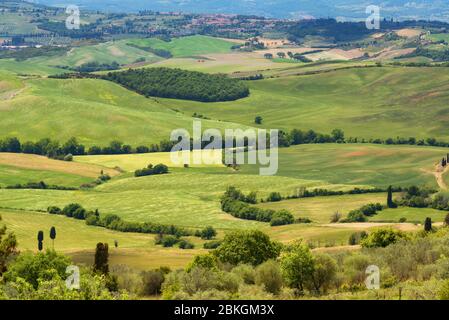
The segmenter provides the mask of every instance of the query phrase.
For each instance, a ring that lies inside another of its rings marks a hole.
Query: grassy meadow
[[[21,141],[51,138],[63,142],[73,136],[88,147],[95,145],[104,146],[115,140],[134,146],[153,144],[168,139],[173,129],[184,128],[191,132],[194,112],[207,117],[202,123],[203,129],[216,128],[220,130],[253,127],[290,130],[294,128],[329,133],[335,128],[343,129],[347,137],[374,138],[405,137],[449,139],[446,128],[449,75],[446,68],[364,67],[371,62],[290,63],[291,61],[265,59],[260,54],[231,52],[232,42],[212,37],[194,36],[164,41],[157,39],[127,39],[74,48],[65,55],[35,58],[20,62],[9,59],[0,61],[0,137],[17,136]],[[111,264],[127,264],[141,270],[164,265],[183,267],[197,254],[204,252],[201,239],[193,238],[195,250],[166,249],[154,245],[154,236],[119,232],[88,226],[82,221],[40,213],[53,205],[63,207],[70,203],[79,203],[87,209],[99,209],[102,215],[115,213],[127,221],[169,224],[191,228],[215,227],[220,239],[228,230],[260,228],[274,239],[285,243],[301,238],[318,246],[346,246],[353,232],[384,226],[413,230],[429,216],[436,222],[442,222],[446,212],[429,209],[400,208],[384,210],[363,224],[329,224],[330,216],[337,211],[343,215],[366,204],[375,202],[386,203],[386,193],[308,198],[257,204],[264,208],[290,210],[296,218],[309,217],[314,223],[271,227],[266,223],[238,219],[221,211],[220,198],[228,186],[236,186],[246,193],[256,190],[259,200],[276,191],[285,196],[295,194],[302,188],[312,189],[347,190],[355,188],[420,185],[436,188],[435,165],[447,152],[447,148],[361,144],[315,144],[279,149],[279,170],[277,176],[259,176],[259,166],[243,165],[236,170],[219,165],[192,165],[188,168],[171,164],[169,153],[87,156],[75,157],[74,162],[64,162],[31,155],[0,154],[0,213],[8,228],[18,235],[20,250],[36,250],[36,232],[56,226],[59,235],[54,247],[71,255],[76,261],[91,264],[95,245],[99,241],[108,242],[111,247]],[[144,97],[108,81],[89,79],[55,80],[45,76],[62,72],[56,66],[77,66],[87,62],[132,64],[142,56],[149,63],[139,67],[174,67],[211,73],[226,73],[234,77],[263,73],[265,80],[249,81],[250,97],[231,102],[209,103]],[[75,187],[94,180],[102,170],[111,175],[112,180],[93,189],[76,191],[4,189],[7,185],[41,181],[51,184]],[[170,167],[170,174],[135,178],[131,172],[151,164],[165,163]],[[175,58],[161,59],[144,48],[169,50]],[[262,125],[254,125],[255,116],[263,117]],[[400,218],[406,218],[408,223],[398,224]],[[119,248],[112,248],[115,239],[119,242]],[[447,172],[442,178],[449,184]]]

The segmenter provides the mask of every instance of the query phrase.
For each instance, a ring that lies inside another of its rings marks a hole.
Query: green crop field
[[[352,195],[336,196],[320,197],[297,199],[287,200],[279,202],[264,203],[257,206],[264,208],[276,210],[284,209],[288,210],[297,218],[308,218],[317,223],[329,223],[333,214],[337,212],[341,214],[344,218],[349,211],[358,209],[364,205],[371,203],[378,203],[385,204],[386,200],[386,194],[381,193],[379,194],[372,194]]]
[[[112,41],[94,45],[88,45],[74,48],[66,54],[61,56],[34,58],[32,60],[39,64],[46,64],[50,66],[68,66],[72,67],[81,65],[90,62],[106,63],[109,64],[115,61],[120,64],[131,64],[140,58],[144,58],[148,62],[155,62],[162,59],[149,52],[127,45],[127,40],[120,40],[118,41]]]
[[[181,101],[163,101],[188,114],[199,113],[210,118],[229,121],[250,125],[254,123],[255,116],[259,115],[263,117],[263,126],[269,128],[290,129],[294,128],[307,129],[328,133],[335,128],[342,128],[348,137],[383,138],[398,136],[424,138],[433,137],[445,140],[449,140],[446,128],[446,119],[449,82],[449,74],[446,68],[404,68],[384,67],[382,68],[360,68],[334,71],[311,75],[285,77],[251,82],[251,93],[250,97],[229,103],[216,103],[212,105]]]
[[[153,49],[160,49],[169,51],[175,57],[186,57],[214,53],[227,53],[231,51],[231,47],[237,44],[230,41],[224,40],[222,39],[199,35],[185,37],[175,38],[168,42],[155,38],[133,39],[128,40],[127,42],[142,47],[150,47]]]
[[[278,176],[299,177],[303,179],[327,181],[332,184],[359,185],[367,185],[387,188],[388,185],[406,186],[415,185],[426,185],[437,188],[436,180],[433,174],[436,165],[447,153],[447,148],[411,146],[397,146],[362,144],[316,144],[295,146],[279,149],[279,167]],[[248,165],[244,165],[241,170],[242,173],[257,173],[258,168]]]
[[[167,265],[174,268],[186,266],[195,255],[202,253],[202,241],[194,239],[188,239],[196,244],[196,248],[192,250],[182,250],[178,248],[167,249],[155,245],[153,235],[117,232],[98,227],[87,226],[83,221],[42,213],[26,211],[17,211],[1,209],[2,223],[16,235],[19,245],[19,250],[24,251],[28,250],[37,251],[36,235],[40,230],[44,231],[44,248],[52,248],[53,244],[48,234],[52,225],[56,228],[57,236],[53,246],[57,251],[66,253],[73,257],[75,263],[93,264],[94,250],[97,243],[102,242],[108,243],[110,247],[110,265],[116,265],[125,263],[131,267],[144,270],[158,267],[162,265]],[[114,248],[114,241],[118,241],[118,248]]]
[[[158,99],[148,99],[111,82],[91,79],[77,80],[33,79],[23,81],[22,85],[28,87],[9,99],[0,100],[0,137],[15,136],[22,140],[35,140],[49,137],[62,141],[74,136],[81,142],[88,146],[97,145],[106,145],[113,140],[118,140],[136,146],[141,144],[148,145],[169,139],[171,131],[178,128],[185,128],[191,131],[193,119],[190,114],[186,115],[173,110],[170,106]],[[203,128],[237,128],[236,124],[206,120],[202,122]]]

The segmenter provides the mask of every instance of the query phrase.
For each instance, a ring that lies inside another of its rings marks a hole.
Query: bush
[[[64,156],[63,160],[69,162],[73,161],[73,156],[72,154],[68,154]]]
[[[407,235],[401,231],[388,228],[382,228],[372,232],[359,243],[365,248],[369,248],[386,247],[397,242],[402,239],[408,239]]]
[[[68,205],[63,208],[62,213],[68,217],[73,217],[75,212],[79,209],[83,209],[81,205],[74,203]]]
[[[449,300],[449,280],[445,280],[441,285],[439,289],[437,294],[439,299],[442,300]]]
[[[58,207],[55,206],[51,206],[47,208],[47,212],[51,214],[56,214],[58,215],[62,214],[62,210]]]
[[[270,224],[272,226],[278,226],[291,224],[294,222],[294,218],[292,214],[286,210],[281,210],[276,212],[272,215],[272,216]]]
[[[172,247],[181,240],[175,236],[171,235],[163,235],[156,239],[156,244],[159,244],[163,246],[164,247]]]
[[[163,164],[159,164],[153,167],[151,164],[146,168],[138,170],[135,171],[135,177],[149,176],[152,175],[165,174],[169,172],[168,168],[167,166]]]
[[[221,244],[221,241],[209,241],[211,242],[207,242],[203,244],[203,248],[206,249],[214,249],[218,248]]]
[[[275,295],[279,294],[282,288],[283,282],[279,264],[272,260],[269,260],[260,265],[256,269],[256,277],[255,275],[256,284],[263,286],[266,291]]]
[[[242,264],[232,269],[232,272],[236,274],[242,279],[245,284],[250,285],[255,284],[256,282],[256,272],[253,266],[245,264]]]
[[[210,226],[209,226],[200,231],[200,236],[201,238],[207,240],[213,239],[216,235],[217,234],[214,228]]]
[[[359,231],[361,232],[356,232],[351,234],[349,238],[348,243],[350,245],[356,245],[360,244],[361,240],[365,238],[366,238],[367,234],[366,231]]]
[[[282,197],[280,193],[278,192],[274,192],[270,193],[270,194],[267,199],[268,202],[278,202],[282,200]]]
[[[179,242],[179,248],[182,249],[194,249],[194,244],[186,240],[182,240],[180,241]]]
[[[145,271],[147,272],[142,272],[142,279],[143,285],[142,294],[145,295],[157,295],[161,293],[161,291],[162,285],[165,279],[165,273],[160,269],[155,269],[157,270]]]

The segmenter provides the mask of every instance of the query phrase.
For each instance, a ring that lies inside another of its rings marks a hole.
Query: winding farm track
[[[449,165],[443,168],[440,164],[437,164],[435,168],[434,175],[436,179],[437,183],[440,188],[444,190],[448,190],[449,189],[443,178],[444,174],[449,171]]]

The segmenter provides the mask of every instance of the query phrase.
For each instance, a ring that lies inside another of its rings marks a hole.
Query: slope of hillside
[[[73,80],[34,79],[22,81],[27,87],[12,99],[0,100],[0,137],[11,136],[16,136],[22,140],[36,140],[49,137],[63,142],[73,136],[88,146],[97,145],[107,145],[113,140],[118,140],[136,146],[140,144],[148,145],[169,139],[171,131],[181,127],[192,131],[192,121],[191,114],[185,115],[175,111],[170,106],[162,105],[158,99],[148,99],[111,82],[100,80]],[[203,127],[215,128],[236,127],[236,124],[204,120]]]
[[[195,112],[214,119],[238,122],[249,125],[253,123],[256,115],[263,116],[263,126],[269,128],[289,129],[296,128],[306,130],[311,129],[328,134],[334,128],[342,128],[348,137],[383,138],[398,136],[424,138],[433,137],[449,141],[449,134],[447,130],[447,101],[449,97],[449,74],[446,68],[414,68],[375,67],[371,68],[356,68],[310,75],[277,78],[251,82],[251,97],[230,103],[218,103],[213,106],[182,101],[163,101],[163,105],[169,105],[190,114]]]

